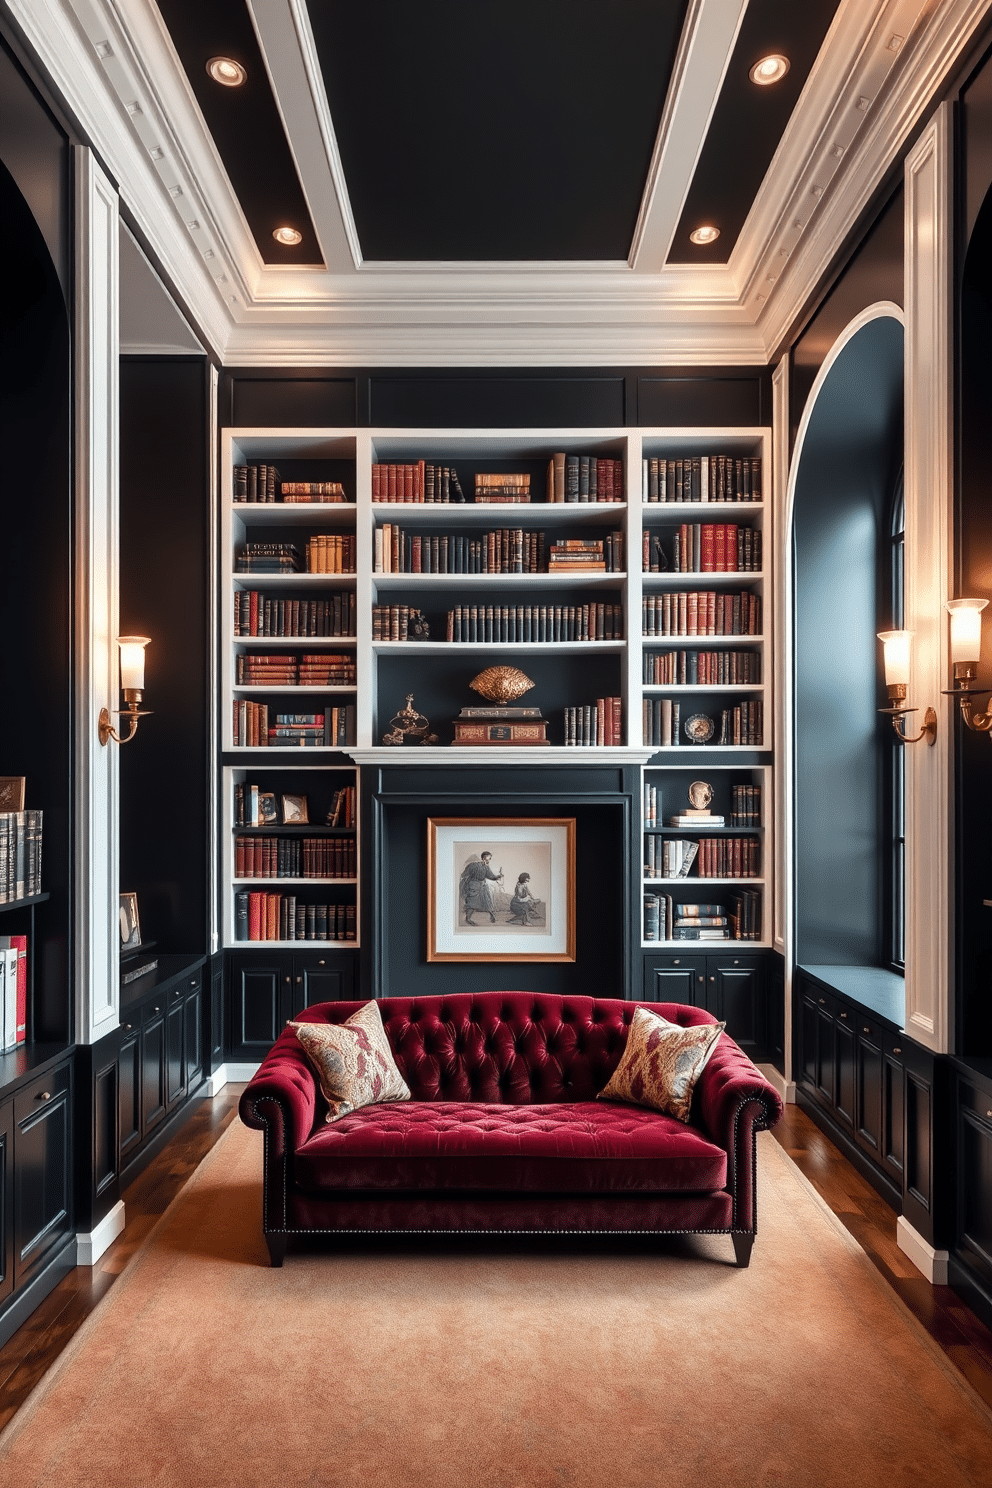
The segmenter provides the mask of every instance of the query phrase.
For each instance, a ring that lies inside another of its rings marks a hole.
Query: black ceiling
[[[668,257],[670,263],[727,262],[841,0],[751,0],[746,11]],[[791,69],[779,83],[761,88],[750,81],[749,71],[756,62],[773,53],[788,57]],[[720,238],[710,245],[691,244],[688,234],[704,223],[720,228]]]
[[[311,23],[363,258],[376,261],[623,261],[628,255],[689,0],[307,0]],[[669,255],[669,263],[727,262],[840,0],[750,0]],[[313,264],[323,260],[245,0],[157,0],[178,53],[265,263]],[[770,88],[756,88],[747,77],[752,63],[773,50],[784,52],[792,63],[786,79]],[[205,63],[214,55],[230,56],[246,65],[249,82],[241,89],[222,88],[206,76]],[[304,241],[294,249],[274,243],[271,231],[282,224],[299,227]],[[688,232],[705,221],[721,228],[716,244],[691,245]]]
[[[622,260],[627,259],[688,0],[437,0],[412,5],[405,0],[309,0],[310,17],[363,254],[371,260]]]
[[[262,258],[266,264],[321,264],[323,259],[248,11],[244,0],[156,0]],[[247,69],[247,83],[236,89],[214,83],[205,70],[208,60],[223,55],[241,63]],[[300,245],[278,245],[272,237],[273,230],[292,225],[303,234]]]

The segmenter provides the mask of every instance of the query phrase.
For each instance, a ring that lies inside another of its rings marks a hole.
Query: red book
[[[258,892],[250,892],[248,896],[249,908],[249,940],[258,941],[262,939],[262,900],[264,896]]]
[[[700,568],[702,572],[722,571],[724,565],[723,548],[721,540],[721,536],[726,530],[719,525],[710,523],[701,524],[701,556]]]

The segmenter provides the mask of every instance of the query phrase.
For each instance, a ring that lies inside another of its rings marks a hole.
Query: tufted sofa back
[[[475,1101],[513,1105],[591,1100],[610,1078],[622,1055],[636,1003],[623,1000],[520,991],[490,992],[384,999],[378,1003],[393,1054],[415,1100]],[[364,1003],[335,1002],[315,1005],[301,1015],[300,1021],[342,1023]],[[686,1026],[714,1021],[708,1012],[687,1005],[643,1004],[670,1021]]]

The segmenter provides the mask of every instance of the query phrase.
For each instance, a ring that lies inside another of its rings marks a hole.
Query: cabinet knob
[[[871,1035],[871,1030],[870,1026],[864,1025],[862,1029],[862,1032],[867,1035]]]
[[[709,978],[710,982],[715,982],[716,978],[712,974]]]
[[[128,1024],[123,1025],[124,1032],[131,1031],[132,1027],[131,1023],[126,1023]]]
[[[301,984],[303,979],[301,975],[296,975],[296,981],[297,985]]]
[[[987,1110],[986,1113],[986,1117],[988,1118],[992,1118],[992,1110]]]
[[[287,975],[284,979],[284,983],[287,985],[291,985],[291,977]]]
[[[326,960],[322,958],[318,960],[318,965],[322,966],[326,964]]]
[[[892,1052],[895,1057],[901,1055],[901,1047],[894,1047]]]
[[[199,984],[195,978],[191,980],[189,985],[191,989],[195,989]]]
[[[698,978],[699,983],[704,983],[705,979],[701,974]]]
[[[43,1091],[36,1097],[39,1101],[46,1102],[51,1100],[51,1093],[47,1091]]]
[[[156,1005],[153,1009],[153,1013],[157,1015],[160,1011],[160,1008]]]
[[[818,999],[820,1006],[825,1005],[826,1000],[823,996]]]
[[[679,965],[681,964],[680,959],[681,958],[674,958],[672,964],[675,965]]]
[[[839,1016],[841,1020],[847,1020],[848,1016],[848,1012],[841,1012]]]

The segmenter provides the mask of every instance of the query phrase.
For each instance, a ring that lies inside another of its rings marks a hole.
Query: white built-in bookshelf
[[[219,644],[225,850],[222,916],[226,945],[238,945],[234,895],[247,889],[235,876],[234,786],[262,777],[267,790],[298,795],[308,779],[361,764],[571,765],[585,759],[642,766],[644,782],[660,788],[666,820],[682,807],[686,780],[706,779],[721,802],[733,785],[760,786],[762,823],[749,834],[759,842],[760,873],[745,880],[762,898],[759,945],[766,945],[769,922],[773,595],[765,580],[771,557],[770,431],[765,428],[486,430],[278,429],[227,429],[222,438]],[[465,572],[393,572],[383,542],[426,551],[432,539],[461,544],[457,561],[508,531],[534,544],[543,533],[544,567],[552,543],[623,543],[617,571]],[[539,705],[549,721],[549,747],[452,746],[452,721],[461,707],[482,702],[467,685],[482,668],[502,662],[522,668],[537,684],[522,702]],[[448,640],[448,615],[466,612],[494,608],[493,627],[537,624],[537,612],[560,605],[586,617],[573,623],[594,626],[597,606],[609,606],[624,618],[620,637],[595,640]],[[316,600],[353,615],[352,634],[294,636],[237,634],[235,609]],[[556,452],[622,461],[620,501],[545,500],[546,471]],[[351,539],[355,572],[239,572],[245,545],[295,544],[302,567],[309,539]],[[422,462],[456,469],[465,502],[373,500],[373,467]],[[300,503],[234,501],[234,468],[262,463],[276,465],[283,481],[339,480],[345,501]],[[275,717],[331,719],[333,709],[348,709],[349,737],[305,747],[275,736],[263,745],[245,730],[246,704],[266,706],[270,728]],[[587,707],[603,697],[620,697],[622,716],[619,744],[565,745],[564,707]],[[441,739],[436,746],[386,747],[381,739],[409,693]],[[475,476],[519,470],[531,477],[530,502],[494,504],[473,501]],[[374,639],[373,610],[388,607],[423,613],[431,633],[408,639]],[[695,903],[732,892],[731,879],[698,879],[693,867],[687,880]],[[669,500],[652,500],[651,461],[665,462]],[[752,462],[760,462],[760,499],[716,500],[752,484]],[[278,658],[297,658],[303,683],[281,682]],[[645,873],[645,893],[669,894],[669,885]],[[335,880],[335,894],[357,896],[357,884]],[[291,886],[312,898],[314,879]],[[685,724],[710,737],[694,745]],[[679,479],[683,495],[711,498],[673,501]],[[263,887],[277,891],[290,886],[284,878]],[[661,938],[644,946],[687,945]],[[333,680],[313,683],[313,669]]]

